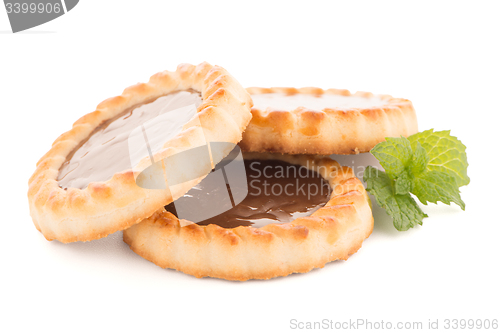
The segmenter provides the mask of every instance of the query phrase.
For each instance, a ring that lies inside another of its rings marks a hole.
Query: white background
[[[84,0],[65,16],[23,33],[11,34],[6,12],[0,6],[0,79],[2,184],[0,332],[69,331],[179,332],[184,331],[278,332],[290,330],[290,320],[309,321],[363,319],[374,321],[424,321],[439,319],[442,328],[445,319],[500,319],[499,278],[498,154],[499,70],[499,2],[349,2],[253,2],[96,1]],[[145,81],[157,71],[174,70],[179,63],[203,61],[224,66],[245,86],[319,86],[385,93],[412,100],[418,115],[420,129],[450,130],[467,145],[471,185],[461,188],[467,211],[445,204],[422,206],[429,217],[422,226],[406,232],[397,232],[383,211],[375,207],[375,229],[358,253],[345,262],[336,262],[311,272],[267,281],[231,282],[215,279],[199,279],[171,270],[163,270],[134,254],[122,241],[120,232],[98,241],[65,245],[56,241],[48,242],[33,226],[28,211],[27,182],[39,158],[49,149],[53,140],[104,99],[119,94],[126,86]]]

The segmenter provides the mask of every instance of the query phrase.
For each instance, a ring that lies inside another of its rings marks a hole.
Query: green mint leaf
[[[429,160],[429,157],[426,151],[417,140],[411,144],[413,154],[413,158],[410,169],[413,175],[416,176],[420,174],[425,171],[426,171]]]
[[[395,181],[394,188],[396,194],[404,194],[409,193],[412,189],[413,185],[413,181],[412,180],[406,171],[403,171]]]
[[[397,178],[411,162],[413,154],[410,141],[402,136],[401,138],[386,138],[386,141],[377,144],[370,152],[377,158],[387,174],[392,179]]]
[[[367,191],[371,193],[375,198],[377,202],[393,219],[393,223],[397,230],[401,231],[405,231],[419,224],[421,225],[423,220],[427,216],[421,209],[409,193],[403,195],[394,193],[392,181],[386,173],[370,166],[365,169],[363,180],[367,183]]]
[[[465,211],[465,204],[462,200],[459,193],[459,189],[455,178],[444,172],[438,171],[429,171],[419,175],[419,176],[415,178],[415,184],[413,192],[423,204],[427,204],[427,202],[436,203],[440,201],[448,205],[453,202],[460,206]]]
[[[449,205],[452,201],[465,210],[465,205],[460,196],[459,186],[467,185],[470,181],[467,175],[468,164],[465,151],[466,147],[455,137],[451,136],[449,131],[443,131],[435,132],[431,129],[411,136],[407,139],[403,137],[399,138],[388,138],[383,142],[376,145],[371,152],[379,161],[386,172],[380,171],[370,166],[365,170],[364,179],[367,184],[367,190],[376,198],[377,202],[393,219],[393,223],[398,230],[407,230],[422,222],[426,216],[409,193],[413,193],[423,204],[442,202]]]
[[[432,171],[438,171],[443,172],[454,177],[459,187],[469,184],[470,180],[467,174],[467,170],[468,164],[465,150],[466,148],[464,144],[459,140],[457,138],[450,135],[450,131],[442,131],[434,132],[433,129],[412,135],[408,139],[413,144],[417,142],[423,147],[429,156],[429,160],[427,166],[427,170]]]

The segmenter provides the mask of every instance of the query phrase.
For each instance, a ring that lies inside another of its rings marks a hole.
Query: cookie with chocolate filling
[[[147,83],[142,83],[126,88],[121,95],[106,100],[99,104],[95,111],[84,116],[76,122],[71,130],[61,135],[37,164],[37,168],[29,181],[28,196],[31,216],[36,227],[49,240],[57,239],[62,242],[87,241],[100,238],[131,226],[150,216],[160,208],[182,195],[195,185],[241,140],[242,134],[251,117],[250,110],[252,103],[248,94],[228,72],[220,67],[203,63],[197,66],[186,64],[180,65],[175,72],[166,71],[153,75]],[[169,163],[167,159],[182,152],[201,147],[209,147],[212,142],[233,143],[224,148],[206,153],[209,157],[173,170],[168,170],[169,165],[175,167],[175,163]],[[185,180],[174,186],[169,185],[166,178],[163,186],[151,183],[170,172]]]
[[[408,100],[387,95],[376,95],[366,92],[359,92],[352,94],[347,90],[311,88],[247,88],[253,99],[252,119],[244,133],[240,145],[244,151],[261,152],[271,152],[295,154],[318,154],[322,155],[339,154],[354,154],[367,152],[386,137],[408,136],[418,132],[416,116],[412,103]]]
[[[123,232],[123,239],[135,253],[163,268],[172,268],[197,277],[213,277],[231,280],[266,279],[309,271],[314,268],[322,267],[328,262],[340,259],[345,260],[359,249],[362,243],[373,231],[373,219],[369,199],[363,185],[350,168],[341,166],[331,158],[302,155],[290,155],[263,153],[244,153],[244,164],[246,171],[245,184],[234,184],[230,173],[224,176],[227,186],[212,186],[210,175],[183,196],[148,218]],[[219,192],[231,194],[232,200],[212,199],[220,198]],[[222,208],[220,214],[214,216],[212,211],[214,206]],[[179,209],[184,211],[183,217],[179,218]]]

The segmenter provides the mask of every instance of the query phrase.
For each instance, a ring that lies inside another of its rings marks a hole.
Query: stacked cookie
[[[326,155],[366,152],[387,136],[407,136],[417,132],[415,113],[410,101],[365,93],[350,94],[347,90],[308,88],[249,88],[248,92],[222,68],[204,63],[197,66],[181,64],[175,72],[162,72],[152,76],[149,82],[126,88],[122,95],[105,100],[94,111],[78,120],[71,130],[61,135],[46,155],[38,162],[36,171],[30,179],[28,195],[33,222],[48,240],[56,239],[62,242],[91,241],[123,229],[124,240],[136,253],[162,267],[173,268],[198,277],[208,276],[234,280],[265,279],[311,270],[333,260],[344,259],[358,250],[373,229],[373,219],[367,194],[362,184],[350,168],[341,166]]]

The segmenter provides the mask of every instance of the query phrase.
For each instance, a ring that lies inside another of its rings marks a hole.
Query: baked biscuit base
[[[202,226],[185,220],[180,220],[174,215],[162,209],[152,216],[124,231],[123,238],[132,250],[144,258],[163,268],[172,268],[200,278],[206,276],[232,280],[265,279],[297,273],[304,273],[338,259],[345,260],[359,249],[363,241],[371,234],[373,227],[373,218],[368,196],[360,180],[355,177],[352,169],[340,166],[337,162],[327,157],[317,157],[302,155],[287,155],[259,153],[245,154],[245,159],[274,159],[304,166],[316,171],[329,182],[332,192],[327,204],[308,217],[299,218],[289,223],[277,223],[258,228],[242,226],[228,230],[217,225]]]
[[[394,98],[388,95],[376,95],[388,103],[380,107],[366,108],[335,108],[316,111],[301,107],[288,111],[276,109],[261,110],[256,107],[252,108],[252,120],[243,134],[243,140],[239,143],[243,151],[262,152],[271,152],[293,154],[317,154],[321,155],[340,154],[356,154],[369,151],[378,143],[384,141],[385,137],[391,137],[408,136],[418,132],[416,115],[412,104],[408,99]],[[309,94],[313,95],[330,94],[345,96],[374,97],[373,93],[365,92],[359,92],[352,94],[347,90],[331,89],[325,90],[318,88],[261,88],[254,87],[246,89],[251,95],[273,93],[298,94]]]
[[[74,123],[73,128],[59,137],[53,144],[51,149],[38,161],[36,170],[30,179],[28,195],[31,216],[36,227],[49,240],[56,239],[64,243],[78,241],[87,241],[104,237],[113,232],[127,228],[139,222],[186,192],[204,177],[201,177],[176,187],[175,191],[142,188],[136,185],[135,179],[141,171],[150,165],[149,159],[143,159],[135,169],[116,173],[110,180],[103,182],[91,182],[85,189],[69,188],[65,190],[58,185],[57,179],[59,171],[67,156],[103,122],[120,114],[123,110],[172,92],[191,89],[201,92],[203,103],[198,107],[196,115],[186,124],[178,135],[163,145],[164,149],[154,155],[154,160],[157,161],[187,149],[204,145],[208,142],[227,142],[235,144],[241,140],[242,132],[250,120],[251,116],[250,110],[252,103],[249,95],[227,71],[220,67],[203,63],[197,66],[186,64],[179,65],[175,72],[164,71],[153,75],[147,83],[140,83],[125,89],[121,95],[106,100],[100,103],[95,111],[84,116]],[[206,162],[207,175],[218,161]]]

